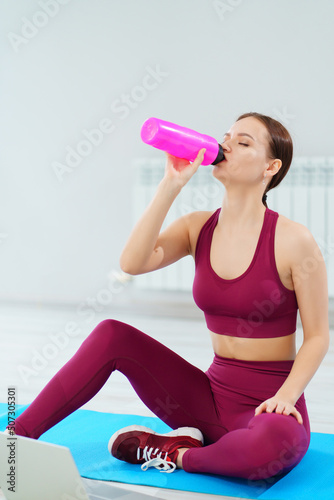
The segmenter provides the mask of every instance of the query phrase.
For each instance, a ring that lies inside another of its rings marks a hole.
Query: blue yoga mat
[[[41,436],[40,440],[61,445],[68,447],[71,451],[81,476],[92,479],[120,482],[212,494],[252,499],[275,500],[294,498],[301,500],[313,500],[315,496],[328,499],[334,498],[334,435],[318,433],[312,433],[310,449],[299,465],[290,472],[280,479],[251,482],[246,480],[223,477],[209,474],[190,474],[178,469],[171,474],[161,473],[155,469],[150,469],[145,472],[141,470],[139,465],[133,465],[117,460],[110,456],[107,446],[110,437],[117,429],[134,424],[144,425],[158,432],[167,432],[171,429],[157,418],[131,415],[103,413],[84,410],[78,410]],[[0,404],[0,430],[4,430],[7,424],[7,404]],[[17,416],[27,407],[21,405],[17,410]]]

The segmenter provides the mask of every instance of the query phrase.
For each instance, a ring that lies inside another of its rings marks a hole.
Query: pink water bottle
[[[216,164],[220,162],[224,159],[223,147],[212,137],[178,125],[152,117],[145,121],[141,129],[141,138],[145,143],[179,158],[186,159],[193,162],[201,148],[206,148],[202,165]]]

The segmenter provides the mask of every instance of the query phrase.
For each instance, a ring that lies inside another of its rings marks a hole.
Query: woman
[[[268,209],[266,205],[266,193],[279,184],[289,169],[293,150],[291,136],[277,120],[255,113],[240,116],[223,138],[225,160],[213,167],[213,175],[226,187],[222,207],[214,212],[194,212],[180,218],[161,233],[161,226],[174,200],[200,166],[205,150],[201,150],[193,163],[168,155],[165,174],[152,201],[133,230],[121,256],[121,268],[132,275],[150,272],[168,265],[189,254],[195,258],[194,300],[204,312],[212,341],[215,359],[206,373],[193,366],[158,342],[132,327],[117,321],[105,320],[94,329],[73,357],[54,377],[30,406],[15,422],[15,433],[35,438],[92,398],[104,384],[114,369],[125,374],[144,403],[174,430],[168,435],[158,435],[148,429],[135,426],[119,430],[110,439],[109,450],[117,458],[133,463],[142,463],[144,469],[151,465],[170,471],[179,466],[189,472],[212,473],[255,480],[264,479],[290,470],[302,459],[309,445],[310,427],[303,392],[321,363],[329,344],[326,270],[319,248],[306,228]],[[299,308],[305,338],[297,356],[295,344],[296,316]],[[310,272],[304,272],[309,258],[317,263]]]

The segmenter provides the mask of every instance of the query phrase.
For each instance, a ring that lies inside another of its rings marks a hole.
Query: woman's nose
[[[221,145],[223,149],[224,152],[230,152],[231,150],[231,148],[229,144],[228,140],[225,140]]]

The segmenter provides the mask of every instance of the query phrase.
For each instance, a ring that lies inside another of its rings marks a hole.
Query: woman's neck
[[[224,222],[224,226],[227,226],[239,228],[247,226],[247,227],[259,224],[263,219],[266,208],[258,197],[258,196],[247,195],[240,193],[234,193],[232,194],[226,191],[223,199],[220,217],[220,223]]]

